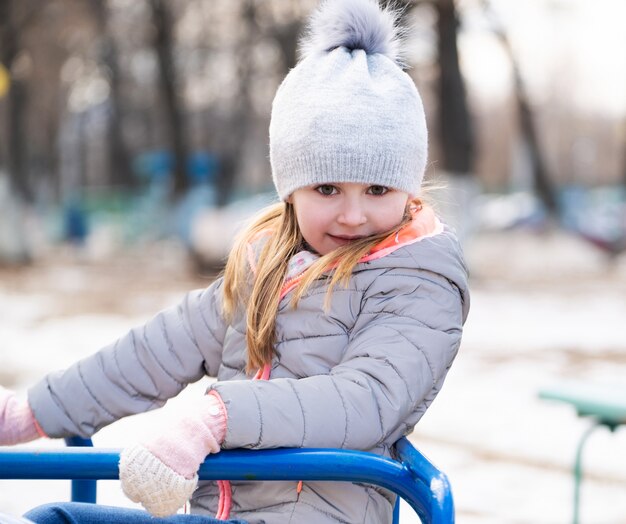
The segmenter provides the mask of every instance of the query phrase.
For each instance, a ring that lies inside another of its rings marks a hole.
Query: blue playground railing
[[[408,502],[424,524],[447,524],[455,522],[452,492],[446,475],[429,462],[405,437],[395,444],[398,461],[365,452],[337,449],[299,448],[264,450],[229,450],[207,457],[199,472],[200,480],[302,480],[363,482],[380,486],[392,491]],[[91,440],[75,438],[65,440],[71,447],[63,449],[0,448],[0,479],[72,479],[72,501],[96,502],[96,480],[118,480],[119,450],[91,448]],[[394,523],[399,523],[399,501],[394,509]]]

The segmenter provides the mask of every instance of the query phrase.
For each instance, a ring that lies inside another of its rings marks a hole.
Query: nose
[[[367,222],[367,218],[363,204],[358,198],[347,198],[343,200],[338,219],[338,223],[351,227],[359,226]]]

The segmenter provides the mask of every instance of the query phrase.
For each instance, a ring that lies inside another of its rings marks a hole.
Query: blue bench
[[[446,475],[429,462],[405,437],[394,445],[398,461],[382,457],[371,453],[339,449],[309,448],[262,450],[229,450],[207,457],[200,469],[199,476],[201,480],[313,480],[362,482],[378,485],[396,493],[414,509],[424,524],[448,524],[454,522],[454,507],[450,485]],[[0,479],[72,479],[72,500],[96,503],[96,479],[113,480],[118,479],[119,450],[92,448],[90,440],[74,438],[65,440],[70,447],[62,449],[0,448]],[[399,523],[399,498],[394,511],[394,524]]]

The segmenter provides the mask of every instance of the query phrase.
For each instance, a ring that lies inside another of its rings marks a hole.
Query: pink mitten
[[[119,473],[123,491],[131,500],[142,504],[145,509],[155,516],[161,517],[172,515],[188,501],[197,487],[199,467],[209,453],[218,453],[226,434],[227,420],[226,410],[220,396],[212,390],[210,393],[196,400],[192,412],[179,420],[157,437],[147,442],[126,448],[120,456]]]
[[[28,442],[36,439],[40,437],[45,436],[38,426],[27,401],[18,399],[14,392],[6,389],[0,386],[0,445],[11,445]]]

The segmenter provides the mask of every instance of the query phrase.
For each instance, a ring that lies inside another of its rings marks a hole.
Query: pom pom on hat
[[[295,191],[306,186],[349,182],[384,186],[415,195],[419,194],[427,160],[427,128],[422,102],[414,82],[401,68],[400,31],[396,26],[397,12],[381,8],[375,0],[325,0],[310,19],[308,33],[302,42],[303,57],[284,79],[274,98],[269,131],[272,175],[279,197],[284,201]]]
[[[398,13],[390,8],[381,9],[375,0],[325,0],[312,16],[308,25],[308,31],[301,40],[300,51],[302,58],[318,52],[326,52],[339,47],[345,47],[349,49],[362,49],[368,54],[378,53],[386,56],[402,67],[403,63],[400,54],[400,42],[401,32],[396,25]]]

